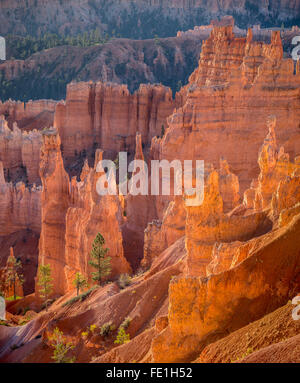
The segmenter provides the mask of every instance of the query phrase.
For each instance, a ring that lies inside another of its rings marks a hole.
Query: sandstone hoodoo
[[[6,319],[0,321],[0,363],[59,363],[216,362],[298,362],[299,325],[300,281],[300,66],[290,58],[287,46],[298,29],[274,28],[267,30],[257,26],[247,31],[244,20],[238,27],[230,16],[194,27],[186,19],[185,30],[174,33],[176,41],[193,41],[201,52],[198,64],[189,77],[181,78],[176,94],[162,84],[142,84],[133,93],[130,85],[116,84],[86,70],[87,81],[72,81],[73,72],[63,73],[59,58],[53,66],[53,49],[84,53],[84,62],[75,53],[71,61],[83,70],[90,59],[101,69],[115,71],[114,60],[107,60],[107,49],[114,49],[119,39],[101,41],[99,33],[111,29],[111,19],[99,20],[99,30],[89,30],[81,37],[82,20],[93,18],[94,9],[102,1],[96,0],[92,11],[90,2],[69,6],[74,12],[67,22],[64,15],[56,18],[57,37],[43,36],[43,11],[37,37],[27,36],[27,49],[36,52],[27,59],[20,39],[15,51],[24,57],[20,60],[9,60],[0,66],[14,82],[17,69],[20,75],[24,65],[35,69],[35,64],[49,85],[54,71],[58,81],[51,91],[59,92],[67,81],[66,99],[61,101],[41,100],[27,103],[3,100],[0,104],[0,293],[6,299]],[[153,41],[122,40],[124,53],[133,45],[137,50],[129,50],[146,67],[150,64],[166,73],[170,62],[184,62],[180,48],[174,56],[165,39],[156,36]],[[169,21],[176,19],[175,13],[183,14],[203,2],[178,2],[170,7]],[[158,9],[164,16],[171,2],[141,2],[148,7]],[[240,1],[237,13],[246,17],[255,13],[248,3]],[[262,4],[259,13],[268,20],[275,15],[274,2],[266,8]],[[205,15],[220,16],[220,2],[212,2]],[[139,82],[126,65],[117,69],[118,73],[131,73],[132,81]],[[39,60],[48,55],[50,64],[47,72]],[[123,29],[124,14],[113,13],[119,17],[118,28]],[[52,9],[64,9],[65,1],[55,2]],[[0,75],[6,93],[12,86]],[[222,6],[226,12],[234,4],[229,1]],[[112,0],[103,10],[116,9]],[[81,20],[81,9],[90,9]],[[28,31],[28,22],[17,25]],[[71,22],[79,16],[81,21],[78,25]],[[127,1],[118,4],[126,10]],[[29,1],[28,15],[34,8]],[[23,85],[31,83],[25,76]],[[150,56],[144,46],[153,51]]]
[[[235,37],[231,26],[214,28],[209,38],[203,45],[198,67],[190,77],[189,82],[180,92],[184,101],[183,106],[175,111],[168,119],[168,128],[163,140],[155,147],[159,157],[170,159],[176,154],[177,158],[187,159],[200,158],[212,163],[217,166],[221,155],[227,160],[233,171],[239,178],[242,192],[249,186],[249,181],[259,174],[256,158],[259,147],[264,137],[264,129],[266,117],[270,115],[275,115],[277,119],[277,134],[281,144],[292,157],[296,156],[299,145],[299,86],[300,78],[298,68],[294,74],[294,63],[292,59],[283,59],[283,50],[279,32],[273,32],[271,43],[267,44],[251,40],[251,32],[244,38]]]

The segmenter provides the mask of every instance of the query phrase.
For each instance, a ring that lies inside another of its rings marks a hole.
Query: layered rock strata
[[[121,208],[118,196],[98,195],[96,188],[97,181],[101,175],[105,176],[104,171],[97,168],[98,163],[102,158],[102,152],[96,151],[95,166],[91,170],[86,162],[79,183],[74,177],[71,182],[64,168],[63,161],[60,149],[61,145],[60,137],[55,129],[44,131],[40,173],[43,186],[42,197],[42,227],[39,248],[39,264],[50,264],[54,280],[54,294],[63,294],[73,288],[73,280],[76,272],[80,272],[90,280],[91,269],[88,264],[92,243],[99,231],[104,236],[111,260],[112,270],[111,279],[122,273],[130,273],[130,267],[123,255],[122,238],[120,227],[121,221]]]
[[[155,361],[192,361],[207,344],[257,319],[283,305],[298,293],[300,285],[299,276],[300,270],[299,257],[300,251],[299,232],[300,218],[299,213],[300,191],[299,167],[298,160],[292,163],[284,153],[284,149],[277,150],[274,127],[277,121],[271,116],[268,122],[269,132],[259,152],[259,163],[261,171],[257,181],[252,183],[256,204],[249,201],[249,191],[245,191],[244,203],[225,215],[222,211],[223,206],[218,185],[218,175],[215,170],[210,173],[206,186],[204,202],[201,207],[193,207],[187,208],[186,234],[188,275],[171,282],[169,291],[170,297],[168,320],[168,326],[152,342],[152,354]],[[254,224],[263,225],[266,232],[257,237],[254,228]],[[272,190],[266,187],[268,183],[272,186]],[[271,225],[266,226],[267,219]],[[211,247],[206,246],[209,240]]]
[[[242,192],[249,186],[250,180],[258,176],[257,153],[264,138],[266,115],[276,115],[278,140],[293,159],[300,146],[299,126],[299,102],[300,78],[298,65],[295,72],[293,59],[283,59],[283,50],[279,32],[273,32],[270,44],[252,40],[252,30],[248,31],[247,37],[236,37],[231,26],[224,27],[214,27],[209,38],[204,41],[198,67],[190,77],[188,85],[181,89],[177,97],[182,99],[183,107],[177,109],[168,119],[168,127],[162,140],[154,140],[152,147],[153,158],[174,159],[175,154],[177,159],[202,159],[217,166],[220,157],[225,157],[234,172],[239,178]]]
[[[6,175],[6,179],[11,180],[18,180],[22,179],[29,184],[40,184],[39,171],[40,150],[42,143],[42,136],[39,131],[35,130],[28,132],[24,131],[24,132],[19,129],[15,122],[11,131],[7,123],[3,116],[0,116],[0,161],[2,161]]]
[[[106,155],[114,159],[119,151],[127,151],[134,155],[135,143],[135,137],[137,132],[141,133],[143,145],[150,144],[152,137],[162,133],[162,127],[166,128],[166,119],[173,111],[175,105],[171,90],[161,85],[142,85],[133,95],[129,92],[127,86],[100,82],[96,83],[72,83],[68,85],[66,101],[57,104],[54,125],[60,134],[63,147],[63,153],[67,164],[79,155],[92,153],[98,147],[102,149]]]

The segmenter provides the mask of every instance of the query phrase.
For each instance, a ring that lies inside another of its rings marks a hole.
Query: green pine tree
[[[15,301],[16,299],[16,291],[17,283],[18,281],[21,285],[24,283],[24,279],[22,273],[21,275],[22,265],[21,261],[16,259],[13,253],[12,249],[11,248],[11,253],[9,257],[7,262],[6,279],[6,283],[8,287],[13,289],[13,296]]]
[[[91,256],[89,263],[92,267],[96,269],[96,271],[92,273],[92,279],[101,285],[104,277],[111,275],[111,257],[107,256],[109,249],[104,247],[105,241],[102,235],[98,233],[92,245]]]
[[[38,277],[38,284],[40,288],[39,292],[40,296],[44,301],[46,312],[48,309],[48,305],[50,296],[53,290],[52,280],[51,273],[51,268],[49,264],[45,265],[41,265],[39,268]]]
[[[83,289],[87,284],[87,282],[83,275],[78,272],[75,274],[75,278],[73,282],[73,283],[77,291],[77,296],[79,295],[79,291]]]

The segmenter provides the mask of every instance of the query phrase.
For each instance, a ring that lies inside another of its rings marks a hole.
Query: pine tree
[[[74,349],[75,346],[70,342],[67,342],[64,336],[62,330],[61,332],[57,326],[54,330],[53,335],[48,337],[49,340],[51,345],[54,348],[54,352],[52,358],[56,363],[74,363],[75,361],[75,357],[71,358],[67,356],[70,350]]]
[[[101,285],[103,278],[111,274],[111,257],[107,256],[106,255],[109,250],[108,248],[104,248],[105,241],[102,235],[98,233],[92,245],[91,258],[89,263],[92,267],[96,269],[96,271],[92,273],[92,279],[98,282],[99,285]]]
[[[73,283],[77,291],[77,296],[79,295],[79,291],[83,289],[87,284],[87,282],[83,275],[78,272],[75,274],[75,278],[73,282]]]
[[[51,268],[49,264],[45,265],[41,265],[39,268],[38,277],[38,284],[40,287],[39,293],[41,298],[44,300],[45,307],[47,312],[48,308],[49,298],[53,290],[52,280],[51,273]]]
[[[22,274],[21,273],[22,265],[21,261],[16,259],[13,253],[13,249],[11,247],[10,251],[10,255],[7,262],[6,278],[6,283],[9,288],[13,288],[13,292],[14,300],[16,300],[16,289],[17,283],[18,281],[21,285],[24,283],[24,279]]]

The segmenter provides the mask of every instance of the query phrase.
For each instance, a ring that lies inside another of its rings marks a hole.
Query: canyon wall
[[[299,109],[300,75],[298,65],[294,75],[294,62],[290,59],[283,59],[283,50],[279,32],[274,32],[270,44],[253,41],[251,29],[245,38],[235,36],[231,26],[214,28],[209,39],[204,42],[199,62],[199,66],[190,77],[189,82],[180,92],[177,97],[183,99],[183,107],[177,109],[168,119],[168,127],[162,140],[153,142],[153,158],[177,159],[202,159],[217,166],[221,157],[225,157],[233,171],[239,178],[242,193],[250,184],[250,180],[258,176],[257,153],[265,134],[265,121],[267,115],[275,115],[277,119],[277,139],[293,159],[300,146],[299,123],[300,116]]]
[[[260,173],[257,179],[252,182],[252,190],[245,192],[243,203],[224,215],[222,212],[223,200],[219,192],[217,171],[211,171],[205,187],[205,199],[201,207],[187,207],[186,232],[187,262],[187,275],[171,281],[169,291],[169,303],[168,326],[152,342],[152,354],[155,362],[184,362],[194,360],[206,345],[287,303],[289,299],[298,293],[300,285],[299,278],[300,266],[299,261],[300,247],[298,231],[300,222],[299,209],[300,195],[299,156],[292,163],[282,147],[277,149],[275,132],[276,122],[275,116],[270,116],[268,123],[269,132],[259,152],[258,162],[260,167]]]
[[[138,91],[133,94],[130,93],[125,85],[110,84],[98,82],[99,83],[72,83],[68,85],[66,101],[58,104],[56,108],[54,126],[61,136],[64,158],[67,164],[84,152],[90,155],[98,147],[104,151],[106,156],[114,159],[119,151],[126,151],[134,153],[136,132],[142,135],[143,146],[149,144],[153,136],[162,134],[162,126],[166,127],[166,119],[173,111],[175,104],[172,98],[172,93],[170,89],[160,85],[141,85]]]
[[[1,102],[0,100],[0,115],[4,115],[8,123],[8,125],[11,129],[15,121],[21,130],[25,130],[29,131],[35,129],[49,128],[53,123],[55,109],[57,102],[50,100],[40,100],[24,102],[8,100],[9,101]]]
[[[28,132],[20,130],[15,122],[11,131],[7,123],[3,116],[0,116],[0,159],[2,162],[6,175],[6,179],[16,181],[25,180],[23,181],[29,184],[40,184],[39,170],[40,150],[42,142],[42,136],[39,131],[35,130]]]
[[[26,188],[25,184],[21,182],[17,183],[15,187],[12,183],[6,183],[4,176],[3,165],[0,160],[0,236],[5,236],[21,230],[29,229],[39,234],[41,227],[41,214],[40,216],[41,208],[40,203],[41,193],[41,189],[36,187],[35,185],[31,188]]]

